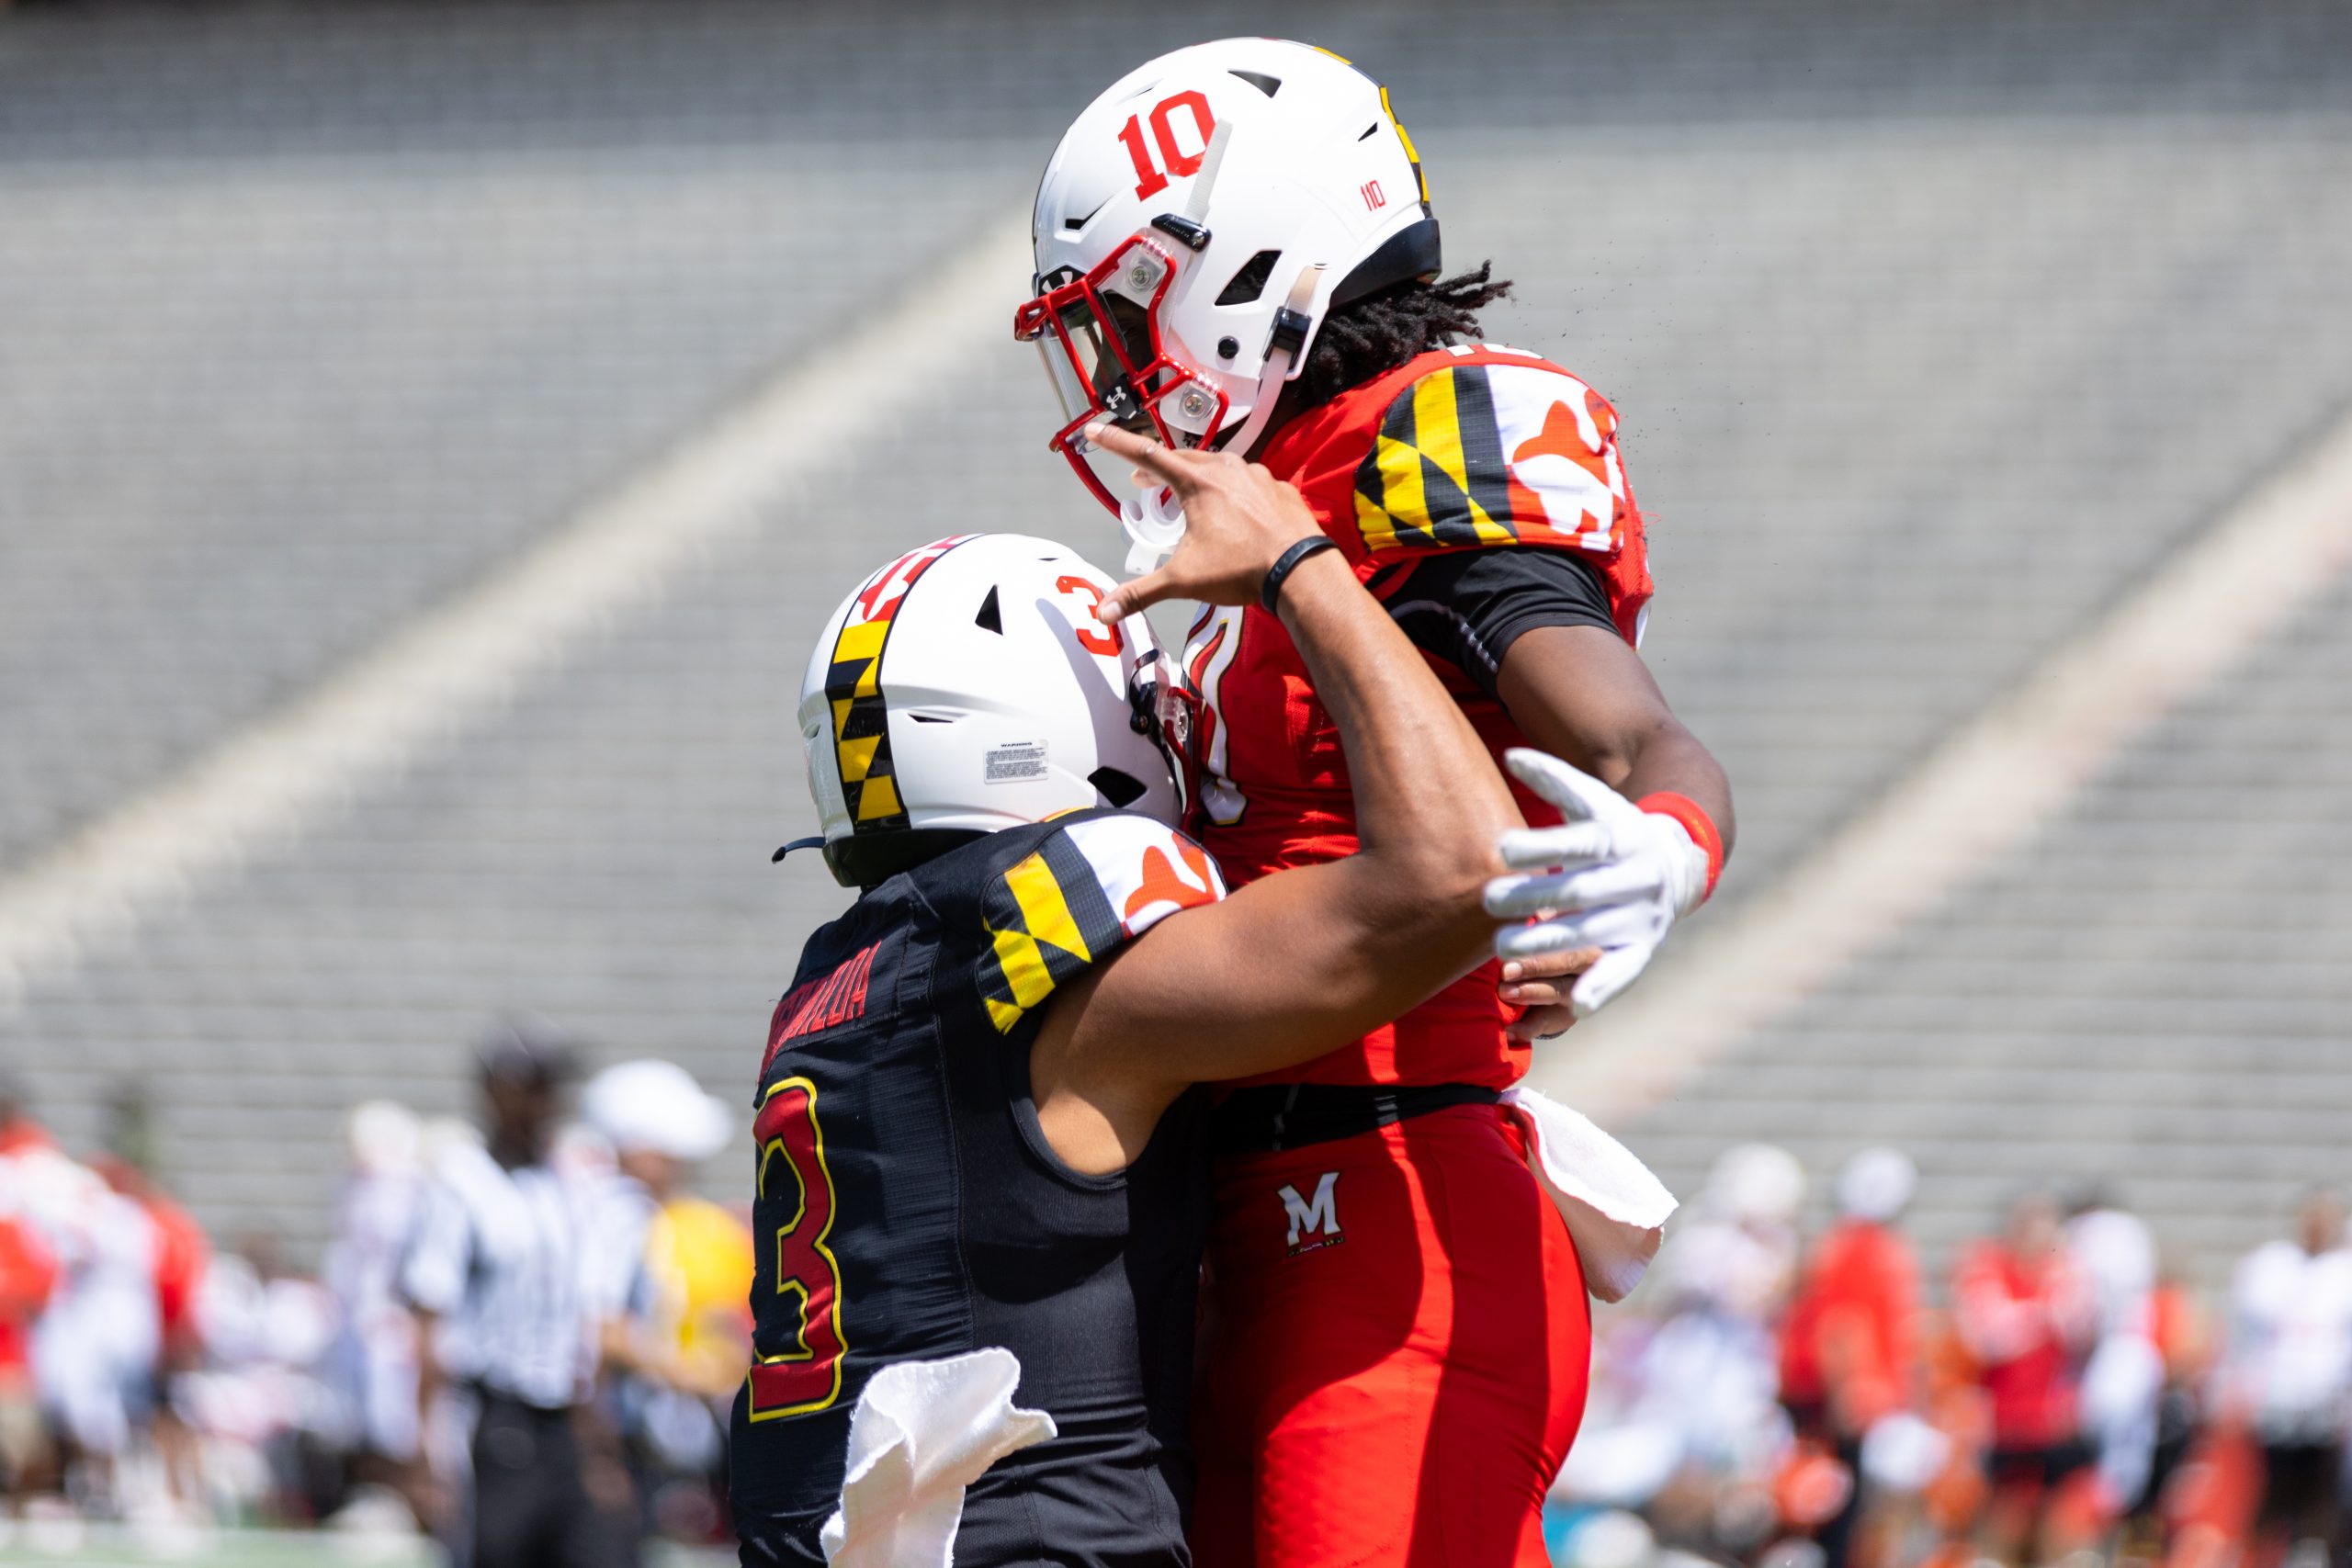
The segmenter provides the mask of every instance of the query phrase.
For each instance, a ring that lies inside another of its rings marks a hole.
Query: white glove
[[[1572,988],[1569,1000],[1579,1020],[1598,1010],[1642,973],[1678,917],[1697,907],[1707,892],[1709,856],[1676,818],[1645,811],[1609,786],[1554,756],[1529,748],[1514,748],[1505,757],[1510,771],[1538,795],[1559,808],[1566,821],[1558,828],[1513,829],[1499,840],[1499,856],[1514,873],[1489,880],[1483,895],[1487,910],[1500,919],[1534,919],[1536,923],[1509,925],[1496,936],[1496,953],[1506,960],[1560,952],[1599,947],[1603,954]]]

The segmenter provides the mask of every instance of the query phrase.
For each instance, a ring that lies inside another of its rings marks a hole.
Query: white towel
[[[1517,1119],[1526,1135],[1530,1168],[1563,1214],[1579,1257],[1589,1293],[1605,1303],[1620,1301],[1638,1284],[1662,1241],[1664,1224],[1679,1204],[1669,1190],[1629,1150],[1586,1117],[1522,1085],[1505,1091],[1500,1101]]]
[[[1049,1415],[1012,1404],[1021,1371],[1017,1357],[999,1347],[938,1360],[892,1362],[874,1373],[854,1411],[841,1506],[821,1529],[826,1562],[848,1568],[949,1568],[967,1487],[1000,1458],[1056,1436],[1057,1427]]]

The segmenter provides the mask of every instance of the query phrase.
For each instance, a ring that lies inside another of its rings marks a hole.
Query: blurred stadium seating
[[[0,894],[15,874],[440,604],[844,325],[919,299],[977,230],[1018,211],[1063,119],[1125,65],[1180,41],[1274,26],[1264,8],[721,5],[25,7],[0,21]],[[2352,404],[2352,17],[2339,5],[1627,3],[1558,7],[1298,6],[1278,22],[1385,77],[1421,146],[1456,265],[1490,257],[1520,285],[1495,333],[1549,352],[1617,400],[1663,586],[1649,649],[1672,698],[1732,768],[1743,829],[1724,902],[1748,897]],[[975,375],[938,378],[921,419],[828,456],[827,475],[512,694],[511,704],[33,983],[0,1036],[66,1141],[87,1147],[119,1085],[140,1084],[158,1111],[164,1171],[209,1223],[322,1235],[346,1104],[372,1094],[460,1111],[466,1040],[503,1009],[551,1013],[621,1055],[656,1052],[747,1089],[765,1016],[804,931],[842,901],[813,864],[770,869],[767,850],[808,828],[789,705],[816,619],[865,565],[945,532],[1020,528],[1110,553],[1110,528],[1043,448],[1050,396],[1010,333]],[[1921,1235],[1949,1243],[2028,1179],[2106,1174],[2210,1277],[2309,1180],[2344,1179],[2352,1038],[2352,600],[2344,590],[2127,753],[2057,825],[1636,1123],[1634,1143],[1685,1185],[1729,1142],[1781,1141],[1821,1169],[1863,1142],[1899,1142],[1922,1163]]]

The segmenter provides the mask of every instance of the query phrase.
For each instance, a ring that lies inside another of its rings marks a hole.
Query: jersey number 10
[[[753,1129],[759,1145],[757,1195],[763,1207],[772,1199],[794,1201],[794,1213],[773,1232],[774,1298],[758,1302],[761,1338],[771,1345],[771,1311],[781,1307],[793,1325],[788,1345],[773,1354],[757,1349],[749,1375],[749,1417],[754,1422],[807,1414],[831,1406],[840,1396],[844,1343],[841,1329],[842,1285],[839,1265],[826,1244],[835,1218],[836,1196],[816,1114],[817,1086],[804,1077],[776,1082],[763,1100]]]

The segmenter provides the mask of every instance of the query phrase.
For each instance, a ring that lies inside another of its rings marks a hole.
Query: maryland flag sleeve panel
[[[1227,890],[1207,852],[1171,829],[1139,815],[1106,814],[1072,819],[991,882],[981,897],[981,910],[988,944],[980,957],[979,992],[991,1022],[1000,1033],[1009,1033],[1058,987],[1175,911],[1222,899]]]
[[[1374,561],[1401,553],[1522,544],[1572,548],[1602,558],[1620,626],[1629,637],[1650,591],[1640,517],[1620,464],[1616,414],[1609,403],[1575,377],[1544,361],[1487,348],[1476,359],[1443,366],[1418,377],[1389,402],[1353,477],[1353,522],[1366,557]]]
[[[1399,547],[1454,547],[1495,544],[1555,542],[1605,553],[1620,547],[1630,504],[1616,446],[1616,416],[1606,401],[1570,375],[1540,363],[1452,365],[1419,378],[1390,403],[1356,476],[1354,514],[1367,549],[1375,554]]]

